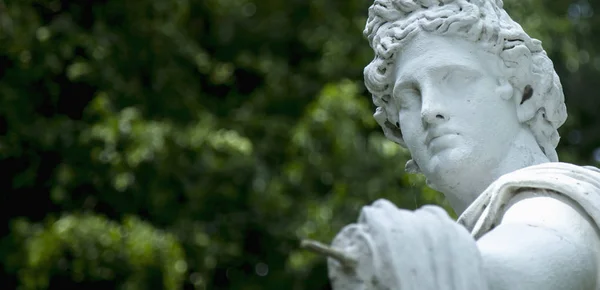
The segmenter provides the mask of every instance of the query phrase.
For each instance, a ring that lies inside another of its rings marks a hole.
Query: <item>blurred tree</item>
[[[5,289],[328,289],[325,263],[320,258],[298,249],[299,238],[308,237],[328,241],[344,225],[357,219],[359,207],[378,198],[387,198],[404,208],[415,208],[427,203],[445,204],[441,196],[425,186],[423,176],[402,174],[407,151],[385,140],[371,116],[373,109],[362,83],[362,70],[373,55],[362,35],[369,1],[359,0],[340,1],[164,0],[114,1],[0,0],[0,165],[3,169],[1,214],[7,222],[2,229],[0,282]],[[591,36],[598,35],[600,3],[582,1],[505,1],[509,11],[529,32],[543,41],[563,81],[570,115],[569,121],[561,131],[564,137],[559,153],[566,161],[598,165],[600,137],[594,94],[600,74],[600,41]]]

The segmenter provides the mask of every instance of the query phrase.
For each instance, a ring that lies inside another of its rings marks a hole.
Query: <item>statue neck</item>
[[[526,167],[538,164],[550,162],[547,156],[541,150],[534,137],[528,128],[522,127],[505,157],[498,164],[482,169],[490,173],[477,180],[469,180],[461,183],[467,186],[458,187],[448,191],[443,189],[439,189],[445,195],[455,212],[459,215],[494,181],[503,175]]]

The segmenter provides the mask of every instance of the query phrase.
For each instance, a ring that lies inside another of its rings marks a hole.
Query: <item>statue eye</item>
[[[398,94],[401,108],[409,108],[414,106],[420,104],[421,94],[420,90],[415,86],[411,86],[401,90]]]

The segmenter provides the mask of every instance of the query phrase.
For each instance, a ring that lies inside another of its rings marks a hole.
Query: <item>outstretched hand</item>
[[[482,266],[482,261],[475,241],[463,227],[455,223],[442,208],[435,206],[425,206],[415,211],[399,209],[387,200],[378,200],[370,206],[364,206],[357,223],[346,226],[334,239],[331,248],[356,263],[350,267],[341,260],[330,256],[328,263],[329,275],[335,290],[380,289],[419,290],[448,290],[479,289],[484,290],[488,288]]]

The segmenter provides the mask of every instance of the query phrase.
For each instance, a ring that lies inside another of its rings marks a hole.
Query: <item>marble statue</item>
[[[565,122],[567,115],[560,81],[540,41],[530,37],[504,10],[502,0],[376,0],[369,10],[365,33],[376,58],[364,69],[365,83],[377,107],[374,117],[381,126],[387,138],[408,149],[412,158],[406,165],[407,172],[424,174],[429,186],[443,193],[460,218],[454,222],[440,206],[425,206],[415,211],[399,209],[387,200],[379,200],[363,208],[357,223],[344,227],[329,246],[305,240],[303,246],[328,256],[329,277],[335,290],[382,289],[413,290],[466,289],[515,290],[600,289],[600,169],[559,162],[555,148],[559,141],[558,128]]]

